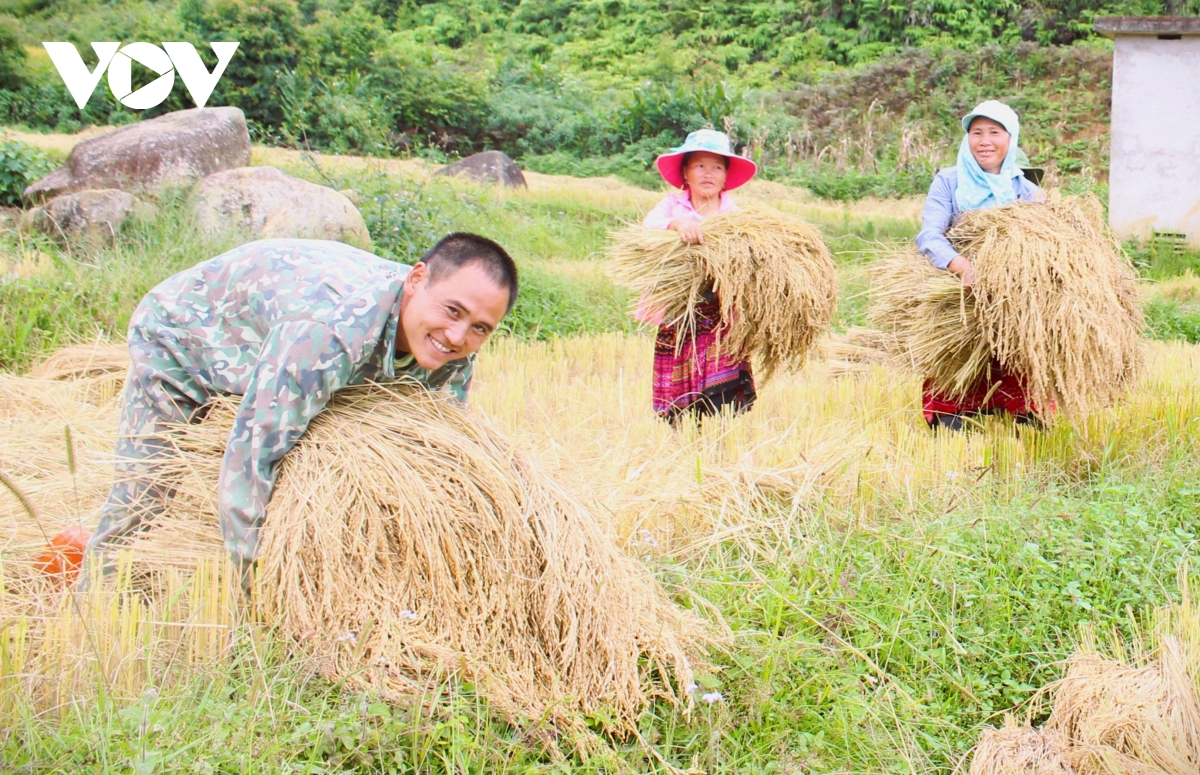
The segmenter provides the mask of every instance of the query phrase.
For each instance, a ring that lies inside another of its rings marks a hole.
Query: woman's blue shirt
[[[915,240],[917,248],[936,267],[944,270],[958,253],[946,237],[946,233],[962,214],[955,201],[958,176],[957,167],[950,167],[937,172],[926,199],[922,215],[922,227]],[[1021,175],[1013,178],[1013,186],[1018,199],[1031,202],[1041,189]]]

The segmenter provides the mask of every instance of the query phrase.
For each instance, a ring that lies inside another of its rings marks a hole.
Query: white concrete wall
[[[1153,230],[1187,233],[1194,244],[1200,246],[1200,37],[1186,37],[1180,40],[1158,40],[1155,36],[1116,36],[1112,105],[1109,212],[1111,225],[1120,239],[1133,235],[1148,237]]]

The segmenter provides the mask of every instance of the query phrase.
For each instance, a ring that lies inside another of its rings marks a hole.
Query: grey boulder
[[[507,155],[499,151],[486,151],[462,159],[438,170],[435,174],[446,176],[461,176],[482,183],[498,183],[510,187],[527,187],[527,183],[519,166]]]
[[[162,185],[185,185],[215,172],[248,165],[250,158],[250,141],[244,114],[234,106],[181,110],[123,127],[113,132],[80,142],[72,150],[65,165],[24,189],[24,196],[31,203],[42,202],[67,193],[91,189],[117,189],[131,193],[152,192]]]
[[[198,226],[208,233],[231,230],[253,238],[290,237],[341,241],[367,250],[371,250],[371,238],[361,215],[350,200],[338,191],[293,177],[272,166],[238,168],[209,175],[195,187],[189,197],[188,206]]]

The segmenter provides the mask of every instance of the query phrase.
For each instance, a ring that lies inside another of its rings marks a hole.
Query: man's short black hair
[[[508,253],[495,241],[475,234],[460,232],[454,232],[441,239],[419,260],[427,265],[431,283],[469,264],[479,265],[492,280],[508,291],[507,314],[515,304],[518,293],[518,273],[515,263]]]

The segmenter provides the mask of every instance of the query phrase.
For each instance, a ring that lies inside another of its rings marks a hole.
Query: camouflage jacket
[[[234,555],[254,557],[258,528],[273,490],[278,465],[339,388],[366,382],[410,378],[432,390],[448,390],[465,403],[474,363],[474,354],[429,372],[414,363],[410,354],[395,352],[403,283],[410,268],[335,241],[272,239],[248,243],[173,276],[152,289],[134,313],[129,330],[168,349],[203,392],[243,395],[227,445],[220,474],[219,512],[226,541]]]

